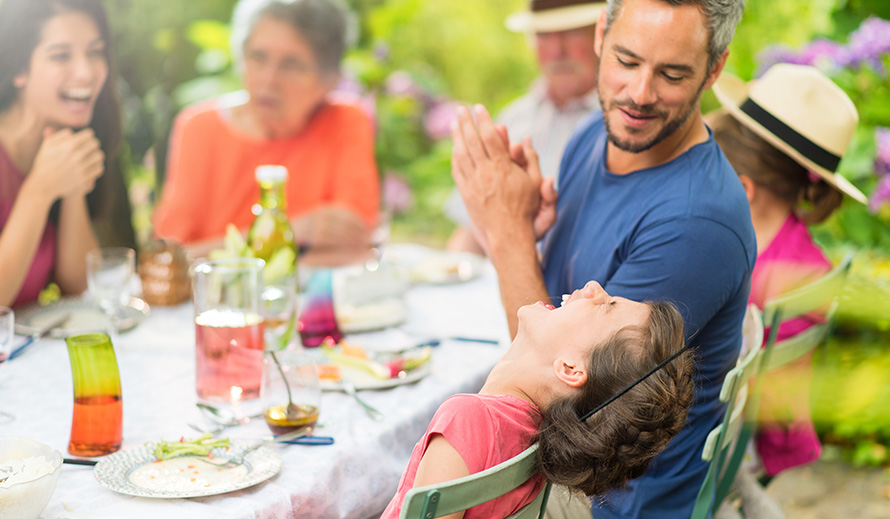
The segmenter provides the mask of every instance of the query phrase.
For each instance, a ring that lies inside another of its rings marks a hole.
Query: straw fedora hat
[[[505,24],[508,29],[515,32],[552,32],[569,30],[595,24],[599,20],[600,14],[606,7],[606,1],[562,0],[531,0],[529,10],[512,14],[506,20]]]
[[[858,122],[858,115],[854,104],[840,88],[814,67],[782,63],[772,66],[759,80],[747,82],[724,72],[712,88],[716,97],[728,113],[769,143],[843,193],[865,204],[868,198],[846,179],[836,172],[840,161],[847,149]]]

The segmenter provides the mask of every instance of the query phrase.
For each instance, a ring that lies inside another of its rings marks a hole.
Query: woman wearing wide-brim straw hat
[[[859,121],[856,109],[849,97],[826,76],[813,67],[788,64],[776,64],[759,79],[748,83],[724,73],[712,89],[724,108],[720,113],[705,117],[713,129],[715,138],[739,176],[748,196],[758,249],[749,301],[762,309],[766,301],[818,278],[832,268],[830,263],[812,239],[806,225],[821,222],[840,206],[844,194],[864,204],[867,197],[836,171]],[[757,448],[767,475],[819,459],[821,447],[810,418],[808,395],[810,371],[808,357],[778,372],[772,372],[764,379],[760,432],[757,438]],[[783,323],[778,332],[778,340],[793,336],[812,324],[813,319],[802,318]]]

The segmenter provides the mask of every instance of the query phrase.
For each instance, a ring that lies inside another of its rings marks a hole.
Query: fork
[[[354,399],[363,407],[367,415],[374,421],[381,421],[384,419],[384,415],[380,411],[363,401],[358,395],[354,383],[348,379],[341,379],[341,386],[343,391]]]
[[[285,442],[297,439],[307,435],[312,432],[312,427],[307,426],[297,430],[265,440],[240,452],[239,455],[227,458],[222,463],[218,462],[216,458],[205,461],[219,467],[228,468],[233,468],[242,465],[246,456],[252,452],[267,444]]]

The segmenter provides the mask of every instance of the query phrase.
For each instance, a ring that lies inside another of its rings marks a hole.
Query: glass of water
[[[130,288],[135,269],[135,251],[129,248],[117,247],[96,249],[88,252],[86,257],[88,286],[90,293],[98,305],[108,317],[115,330],[122,316],[122,307],[128,304],[130,296]]]

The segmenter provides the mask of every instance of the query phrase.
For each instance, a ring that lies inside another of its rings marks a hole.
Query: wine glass
[[[11,308],[0,306],[0,367],[1,369],[11,353],[14,334],[14,312]],[[12,414],[0,410],[0,423],[12,422],[15,418]]]
[[[294,275],[266,284],[261,295],[261,311],[265,325],[265,350],[282,350],[287,348],[293,338],[296,327],[297,297],[296,275]]]
[[[90,293],[98,305],[107,316],[114,330],[118,329],[117,325],[121,317],[121,308],[129,303],[131,281],[135,271],[135,251],[129,248],[117,247],[96,249],[88,252],[86,256],[88,285]]]

